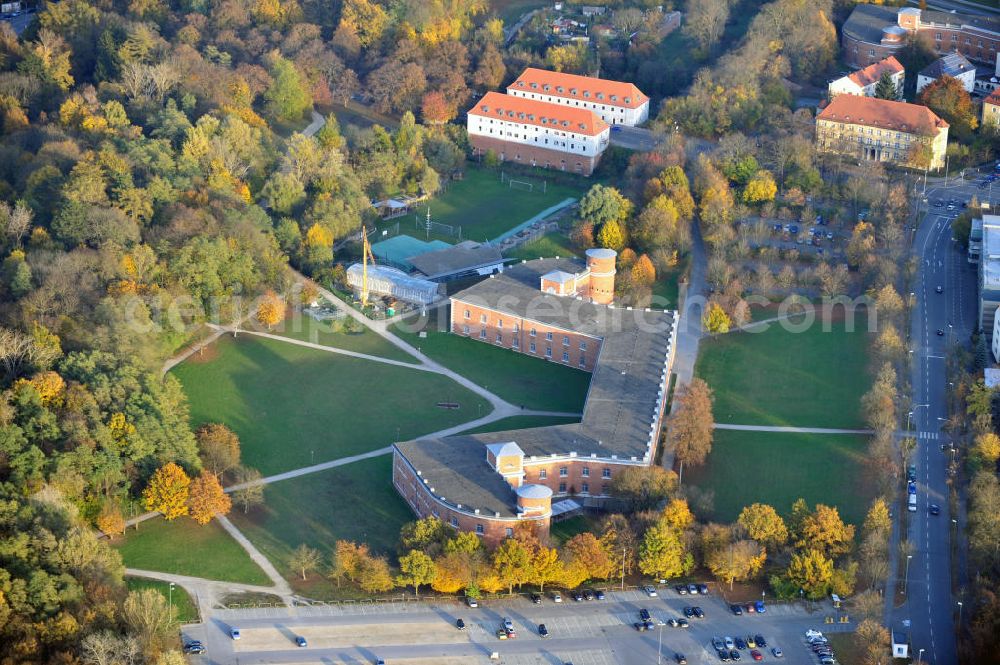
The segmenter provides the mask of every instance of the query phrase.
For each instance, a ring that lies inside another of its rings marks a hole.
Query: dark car
[[[538,633],[540,637],[545,638],[549,636],[549,632],[545,624],[538,624]]]
[[[540,594],[536,593],[532,593],[530,597],[532,602],[535,604],[541,604],[542,600],[542,598]]]
[[[206,650],[203,644],[199,641],[191,641],[184,644],[183,649],[184,654],[203,654]]]
[[[747,648],[747,644],[744,639],[740,637],[735,637],[734,641],[736,648],[740,650],[744,650]]]
[[[684,616],[690,618],[695,616],[694,608],[692,607],[685,607],[684,606],[683,611]]]
[[[633,625],[636,630],[640,632],[644,632],[646,629],[645,623],[643,622],[634,622]]]
[[[681,628],[689,628],[690,624],[686,618],[679,618],[678,621],[678,626]]]
[[[742,658],[738,650],[734,649],[730,651],[730,657],[732,661],[738,661]]]
[[[646,621],[650,620],[650,614],[648,610],[644,608],[643,608],[639,610],[639,615],[641,620]]]
[[[709,589],[707,585],[705,584],[697,584],[698,593],[704,595],[708,594],[709,593]]]
[[[687,595],[688,591],[686,585],[680,584],[674,586],[676,592],[680,595]]]
[[[679,653],[675,653],[674,656],[675,663],[678,665],[687,665],[687,659],[683,654]]]
[[[762,614],[766,612],[766,607],[764,601],[757,601],[753,604],[755,605],[755,609],[758,614]]]
[[[911,494],[916,494],[917,492],[917,487],[915,481],[908,481],[908,493]]]
[[[935,288],[936,293],[940,294],[943,293],[943,286],[939,285]]]
[[[459,618],[456,622],[456,626],[458,630],[462,631],[466,629],[466,625],[463,619]]]
[[[693,615],[697,618],[704,618],[705,614],[701,607],[697,606],[696,606],[692,608]]]
[[[587,601],[591,601],[595,599],[595,595],[593,591],[589,589],[588,589],[584,591],[584,597]]]
[[[721,662],[729,662],[730,660],[729,652],[725,650],[717,650],[717,656]]]
[[[604,592],[601,590],[596,590],[595,595],[597,600],[605,600],[606,597]]]
[[[581,602],[585,599],[582,593],[578,591],[574,591],[572,594],[573,600],[577,602]]]
[[[936,516],[940,514],[940,506],[936,504],[930,504],[929,507],[929,513],[932,515]]]
[[[755,637],[755,641],[758,648],[767,648],[767,643],[765,639],[762,635],[758,634]]]
[[[666,625],[670,626],[671,627],[675,627],[675,628],[679,626],[679,623],[677,619],[673,618],[668,618],[666,621]]]
[[[937,329],[936,332],[937,336],[944,336],[944,330],[942,329]]]
[[[732,613],[737,616],[741,616],[743,613],[743,609],[740,605],[736,604],[732,604],[730,607]]]
[[[296,636],[295,641],[298,647],[303,648],[307,647],[308,645],[306,638],[302,636]]]
[[[916,465],[909,465],[907,472],[907,477],[909,481],[916,481]]]

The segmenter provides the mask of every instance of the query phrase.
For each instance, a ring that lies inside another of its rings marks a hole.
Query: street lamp
[[[663,625],[662,622],[659,626],[658,637],[658,652],[657,665],[661,665],[662,647],[662,633]]]
[[[168,599],[169,605],[172,610],[172,593],[174,589],[175,585],[175,583],[171,582],[170,584],[169,582]]]
[[[624,591],[624,580],[625,570],[626,554],[627,548],[623,547],[622,563],[621,572],[621,590]]]
[[[962,601],[957,601],[958,608],[959,612],[958,618],[959,630],[961,630],[961,627],[963,603]]]
[[[922,648],[918,650],[918,654],[917,665],[921,665],[922,661],[922,654],[925,650],[926,649]]]
[[[923,407],[928,407],[930,404],[917,404],[919,405],[914,405],[912,409],[908,411],[907,430],[908,432],[910,429],[911,418],[917,409]]]
[[[905,596],[908,582],[908,571],[910,564],[910,562],[914,555],[907,555],[906,568],[905,567],[903,593]]]

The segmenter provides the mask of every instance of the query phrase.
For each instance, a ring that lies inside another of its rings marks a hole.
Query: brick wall
[[[587,371],[593,371],[602,343],[600,339],[550,326],[546,326],[518,317],[453,299],[451,309],[451,329],[453,333],[498,346]],[[547,356],[547,351],[551,351],[551,357]],[[564,360],[564,352],[569,357]],[[536,345],[532,352],[531,344]],[[547,338],[551,332],[552,340]]]
[[[475,155],[485,154],[488,150],[492,150],[504,161],[590,175],[599,161],[599,156],[587,156],[574,153],[568,153],[525,144],[504,141],[499,139],[470,134],[469,140]]]
[[[1000,40],[983,35],[942,28],[928,27],[921,27],[918,32],[929,37],[929,43],[933,44],[938,53],[942,55],[956,50],[970,60],[985,63],[994,64],[998,50],[1000,50]],[[902,48],[902,44],[894,45],[872,44],[855,39],[844,33],[842,43],[845,62],[852,67],[862,68],[881,60],[890,55],[897,55]]]

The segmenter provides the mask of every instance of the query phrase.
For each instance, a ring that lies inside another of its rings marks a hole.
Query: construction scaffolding
[[[359,263],[354,263],[346,270],[347,282],[355,291],[361,293],[366,287],[368,295],[391,297],[406,302],[421,305],[431,304],[439,298],[439,287],[437,283],[422,279],[411,277],[399,270],[388,266],[372,265],[365,266]]]

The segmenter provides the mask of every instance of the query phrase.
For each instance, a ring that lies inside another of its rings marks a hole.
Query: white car
[[[555,591],[552,595],[553,602],[557,603],[561,603],[562,601],[562,597],[560,593]]]
[[[649,597],[657,597],[657,593],[655,588],[651,585],[646,585],[641,588]]]
[[[809,629],[805,631],[805,638],[819,637],[823,637],[823,633],[819,631],[813,629]]]
[[[505,630],[510,631],[514,629],[512,621],[509,617],[504,617],[503,622],[503,626]]]

